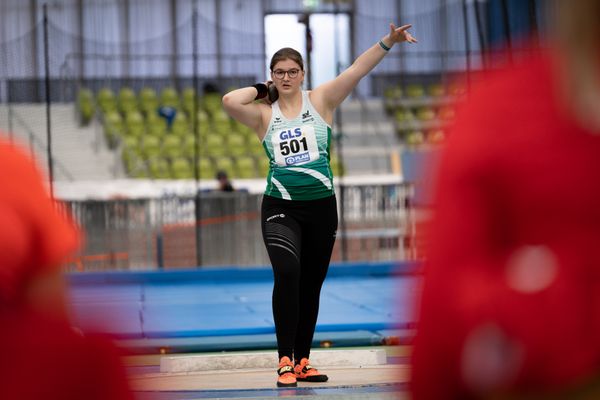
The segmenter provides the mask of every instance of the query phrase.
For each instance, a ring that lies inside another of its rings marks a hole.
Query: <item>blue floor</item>
[[[271,308],[272,274],[269,268],[240,269],[217,269],[158,272],[74,274],[70,276],[71,307],[75,324],[84,331],[106,331],[141,352],[165,351],[170,352],[238,350],[275,347],[274,325]],[[372,264],[332,265],[322,291],[320,311],[315,336],[315,346],[338,346],[380,344],[388,338],[402,335],[413,327],[413,301],[417,277],[410,273],[415,267],[411,264],[378,263]]]
[[[143,400],[176,400],[217,399],[221,400],[228,399],[236,400],[243,399],[256,399],[278,397],[300,397],[304,399],[322,398],[326,398],[330,396],[337,399],[347,398],[363,395],[361,398],[368,398],[377,399],[379,395],[392,394],[396,394],[406,390],[406,385],[402,384],[395,385],[370,385],[347,387],[314,388],[270,389],[244,390],[193,391],[153,392],[136,392],[136,399]]]

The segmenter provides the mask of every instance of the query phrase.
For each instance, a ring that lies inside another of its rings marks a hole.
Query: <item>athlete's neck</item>
[[[280,96],[278,100],[279,103],[279,107],[282,112],[287,118],[288,116],[295,117],[299,113],[302,107],[303,100],[301,91],[297,92],[288,96]]]

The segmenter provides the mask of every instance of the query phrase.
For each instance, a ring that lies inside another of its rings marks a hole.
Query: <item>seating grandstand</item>
[[[191,179],[195,177],[193,163],[195,155],[199,157],[198,174],[201,179],[213,179],[217,171],[224,170],[231,178],[255,178],[267,176],[268,167],[262,146],[252,130],[227,116],[221,106],[221,95],[217,93],[207,93],[195,99],[196,94],[194,88],[185,88],[181,93],[169,86],[158,93],[150,87],[145,87],[136,94],[131,88],[122,87],[117,94],[108,88],[102,88],[96,94],[86,88],[79,89],[76,104],[81,125],[86,125],[96,119],[102,123],[105,139],[110,148],[120,153],[127,177],[136,178],[167,179]],[[341,165],[332,153],[332,167],[336,175],[340,173]],[[166,108],[175,115],[170,119],[160,114]],[[199,134],[196,141],[195,128]]]

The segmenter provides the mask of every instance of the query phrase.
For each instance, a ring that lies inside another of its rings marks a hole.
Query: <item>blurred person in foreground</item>
[[[446,147],[438,178],[436,212],[430,233],[431,245],[425,272],[418,327],[412,359],[412,393],[414,399],[600,399],[600,12],[600,0],[573,0],[557,2],[558,12],[551,45],[507,70],[492,73],[474,88],[460,111]]]
[[[0,254],[0,342],[2,346],[2,361],[0,365],[0,398],[8,400],[58,399],[63,400],[88,399],[131,399],[123,368],[116,350],[110,342],[98,337],[85,337],[75,332],[68,321],[65,283],[59,265],[75,252],[80,243],[80,235],[77,229],[50,198],[43,183],[43,179],[36,166],[23,151],[0,137]]]

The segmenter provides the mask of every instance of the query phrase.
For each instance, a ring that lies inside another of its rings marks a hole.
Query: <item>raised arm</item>
[[[370,72],[385,56],[394,44],[406,41],[410,43],[416,43],[417,41],[407,30],[413,25],[404,25],[400,27],[396,27],[393,23],[390,23],[390,33],[384,37],[377,43],[360,55],[351,66],[334,79],[323,84],[313,90],[311,96],[311,101],[318,103],[325,108],[324,111],[331,112],[346,98],[362,78]]]
[[[254,86],[250,86],[234,90],[224,95],[222,99],[223,106],[226,112],[233,118],[251,128],[262,138],[266,129],[265,120],[265,115],[269,110],[269,106],[263,103],[257,103],[254,101],[259,91]],[[268,121],[268,116],[266,119]]]

